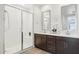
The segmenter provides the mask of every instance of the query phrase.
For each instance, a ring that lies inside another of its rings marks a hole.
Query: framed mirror
[[[73,4],[74,5],[69,5],[61,7],[61,12],[62,24],[62,29],[66,31],[67,32],[71,33],[75,33],[77,30],[77,5]]]
[[[51,24],[51,11],[49,10],[47,11],[42,12],[42,28],[43,32],[48,33],[46,32],[50,32]]]

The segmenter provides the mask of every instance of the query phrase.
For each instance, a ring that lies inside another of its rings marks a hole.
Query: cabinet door
[[[73,38],[67,38],[69,43],[68,45],[67,52],[70,54],[77,54],[78,53],[79,55],[79,39]]]
[[[63,54],[65,51],[66,46],[64,45],[66,45],[66,41],[65,38],[61,37],[56,37],[56,53]]]
[[[46,50],[46,35],[42,35],[41,44],[41,48],[45,50]]]
[[[47,50],[50,52],[55,53],[55,37],[53,36],[47,36]]]
[[[37,34],[35,34],[35,46],[39,48],[41,48],[41,35]]]

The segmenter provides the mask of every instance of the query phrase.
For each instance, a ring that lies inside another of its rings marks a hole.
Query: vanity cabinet
[[[57,36],[50,35],[38,34],[33,35],[35,36],[35,47],[39,48],[52,53],[61,54],[79,54],[79,38],[73,38],[69,37]]]
[[[40,48],[49,52],[54,53],[55,53],[55,49],[56,51],[55,46],[55,37],[49,35],[48,37],[48,35],[36,34],[35,35],[35,47]]]

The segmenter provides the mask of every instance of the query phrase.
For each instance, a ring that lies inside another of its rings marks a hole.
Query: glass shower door
[[[5,53],[15,53],[21,50],[21,10],[14,8],[10,6],[5,6],[5,44],[4,42],[5,46]]]

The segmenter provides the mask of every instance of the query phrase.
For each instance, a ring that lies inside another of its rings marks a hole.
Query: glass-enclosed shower
[[[0,43],[1,41],[0,46],[0,53],[11,53],[9,54],[13,53],[17,53],[21,51],[26,48],[33,46],[33,13],[29,11],[26,10],[26,9],[15,7],[17,6],[9,5],[1,5],[0,7],[1,11],[0,12],[1,16],[0,14],[1,18],[0,16],[1,20],[0,18],[1,23],[0,26],[1,24],[1,29],[0,30],[2,30],[0,35],[3,35],[1,37],[3,38],[0,38]]]

